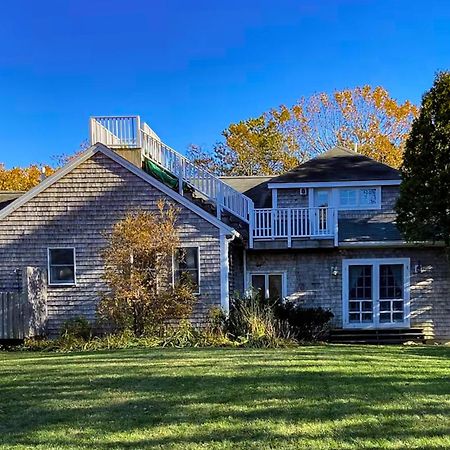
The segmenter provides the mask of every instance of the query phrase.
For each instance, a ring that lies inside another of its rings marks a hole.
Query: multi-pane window
[[[380,279],[379,283],[380,289],[380,322],[385,323],[403,322],[404,318],[404,290],[403,269],[403,265],[399,264],[391,265],[385,264],[387,265],[380,265],[379,273]]]
[[[48,277],[50,285],[74,285],[76,280],[75,267],[75,248],[48,248]]]
[[[346,208],[353,209],[358,208],[362,209],[367,208],[375,208],[379,206],[380,201],[379,197],[380,193],[379,189],[375,187],[373,188],[343,188],[339,189],[339,207],[344,209]]]
[[[373,319],[373,300],[372,285],[373,273],[371,265],[353,265],[349,267],[349,323],[358,323],[371,322]]]
[[[262,298],[279,299],[283,298],[283,278],[282,274],[274,274],[266,273],[264,274],[251,274],[251,286]]]
[[[176,249],[174,256],[174,281],[176,284],[186,282],[191,283],[195,292],[199,293],[200,278],[199,263],[199,247],[183,247]]]

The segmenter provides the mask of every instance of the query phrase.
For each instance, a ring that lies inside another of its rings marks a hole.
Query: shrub
[[[326,338],[329,332],[330,322],[334,315],[330,310],[326,310],[320,307],[316,308],[304,308],[294,302],[286,301],[278,301],[275,305],[275,314],[280,320],[288,322],[296,340],[303,341],[307,341],[311,342],[321,340]]]
[[[228,331],[233,339],[242,345],[246,345],[254,347],[277,347],[281,345],[286,345],[292,341],[289,325],[276,317],[275,313],[274,304],[266,301],[261,301],[258,295],[251,295],[245,298],[236,298],[232,300],[230,307],[230,313],[228,321]]]
[[[91,338],[92,334],[92,328],[88,320],[84,317],[80,316],[80,317],[73,318],[65,321],[61,329],[60,333],[61,337],[69,338],[70,337],[78,339],[87,340]]]
[[[114,326],[119,331],[130,329],[137,336],[153,333],[168,321],[175,318],[180,319],[189,317],[196,299],[192,287],[189,283],[182,283],[172,288],[172,256],[179,242],[179,237],[176,227],[177,209],[160,201],[156,212],[139,211],[135,213],[129,213],[126,217],[115,224],[108,238],[109,242],[103,252],[105,267],[104,278],[110,290],[103,295],[98,308],[100,317]]]

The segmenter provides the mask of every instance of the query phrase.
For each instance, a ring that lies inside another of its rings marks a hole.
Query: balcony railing
[[[323,238],[334,239],[336,242],[338,229],[337,214],[334,209],[326,207],[314,207],[312,208],[267,208],[254,210],[253,233],[253,240],[268,240],[285,239],[290,248],[293,239],[298,238],[309,238],[318,239]]]

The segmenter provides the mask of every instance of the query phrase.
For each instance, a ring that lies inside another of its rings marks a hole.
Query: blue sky
[[[369,83],[386,87],[394,97],[401,101],[408,99],[418,103],[422,94],[431,85],[436,69],[450,69],[450,1],[361,1],[211,0],[207,1],[137,0],[86,0],[30,1],[15,0],[2,2],[0,12],[0,161],[9,166],[51,161],[51,156],[75,151],[88,132],[89,115],[140,114],[168,144],[183,152],[190,143],[211,144],[220,138],[221,131],[231,123],[250,117],[283,103],[291,105],[301,96]]]

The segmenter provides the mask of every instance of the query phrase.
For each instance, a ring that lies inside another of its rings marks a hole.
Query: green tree
[[[398,224],[408,240],[429,240],[445,242],[447,249],[450,249],[450,72],[441,72],[436,75],[433,86],[423,97],[420,113],[413,123],[411,132],[406,142],[405,156],[401,169],[403,179],[400,192],[400,196],[397,204]]]

